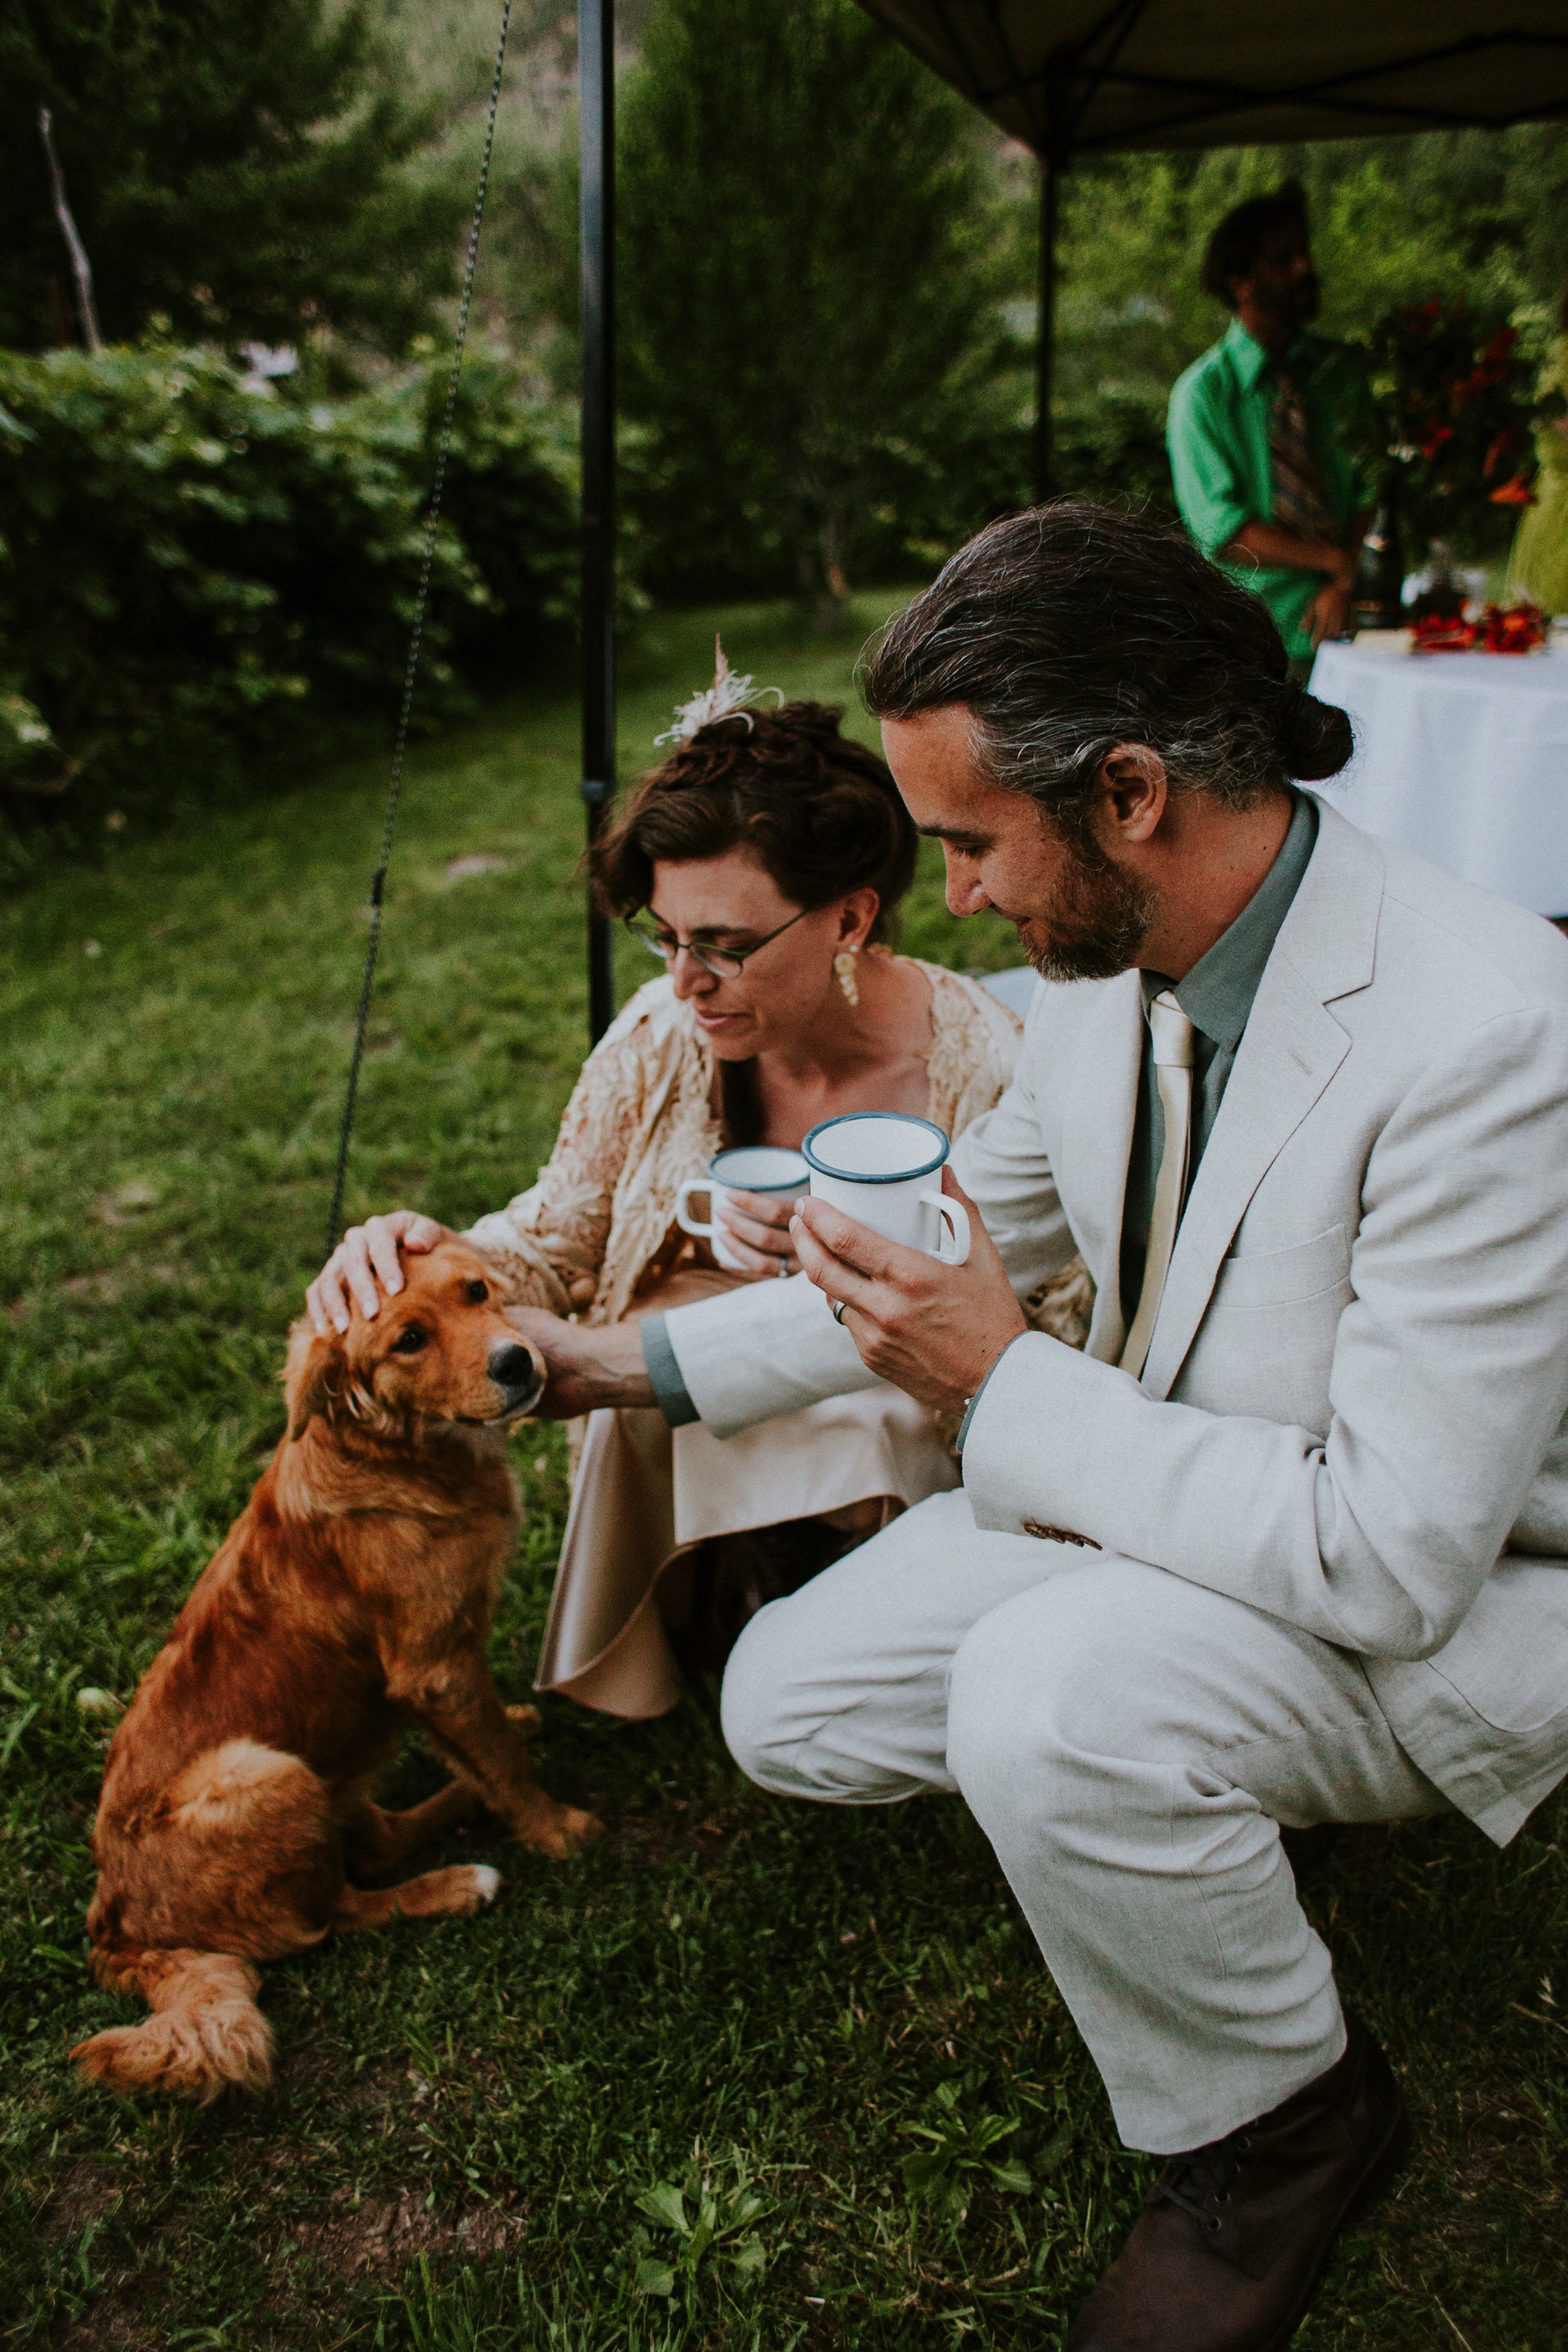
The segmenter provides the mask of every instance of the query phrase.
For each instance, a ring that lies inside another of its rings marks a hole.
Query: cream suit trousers
[[[734,1650],[722,1687],[724,1735],[746,1774],[774,1791],[833,1803],[889,1803],[930,1790],[961,1792],[988,1836],[1107,2085],[1121,2137],[1133,2147],[1165,2155],[1204,2144],[1265,2113],[1334,2063],[1345,2040],[1328,1952],[1303,1916],[1277,1826],[1421,1817],[1447,1805],[1396,1742],[1355,1656],[1233,1599],[1113,1553],[976,1528],[963,1490],[927,1499],[796,1594],[760,1611]]]

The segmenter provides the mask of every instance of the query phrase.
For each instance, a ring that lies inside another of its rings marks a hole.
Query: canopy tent
[[[1495,128],[1568,113],[1568,8],[1563,0],[1519,0],[1503,22],[1488,0],[1318,0],[1310,8],[1269,5],[1267,0],[861,0],[863,6],[1004,130],[1035,150],[1042,162],[1040,314],[1035,476],[1037,495],[1049,488],[1051,392],[1060,175],[1078,156],[1138,149],[1172,150],[1345,138],[1468,127]]]
[[[1562,0],[1518,0],[1503,25],[1486,0],[1314,0],[1311,7],[1269,5],[1263,0],[861,0],[861,4],[1003,129],[1061,166],[1079,153],[1331,139],[1479,125],[1494,128],[1568,110],[1568,10]]]
[[[1060,178],[1077,156],[1122,151],[1310,141],[1512,123],[1568,115],[1568,0],[1313,0],[1310,8],[1273,0],[863,0],[859,3],[973,104],[1040,156],[1042,199],[1036,484],[1042,496],[1050,481],[1050,412]],[[591,840],[614,791],[614,600],[613,0],[579,0],[583,265],[584,793]],[[590,909],[590,1024],[595,1040],[611,1017],[613,982],[610,927]]]

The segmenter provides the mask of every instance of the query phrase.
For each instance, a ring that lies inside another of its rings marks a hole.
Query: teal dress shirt
[[[1318,832],[1318,807],[1310,798],[1297,792],[1290,825],[1272,867],[1253,897],[1217,941],[1178,983],[1150,971],[1142,973],[1145,1010],[1161,990],[1169,990],[1194,1027],[1193,1125],[1186,1181],[1189,1190],[1215,1124],[1263,971],[1312,854]],[[1139,1094],[1123,1213],[1120,1273],[1124,1319],[1131,1324],[1141,1294],[1157,1172],[1163,1146],[1163,1117],[1154,1073],[1152,1034],[1145,1021]]]

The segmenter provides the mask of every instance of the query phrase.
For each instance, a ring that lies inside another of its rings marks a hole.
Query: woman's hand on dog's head
[[[351,1319],[351,1299],[366,1318],[375,1317],[382,1294],[395,1296],[405,1287],[399,1251],[426,1254],[444,1239],[455,1238],[446,1228],[422,1213],[399,1209],[349,1229],[305,1295],[308,1312],[315,1331],[324,1335],[330,1328],[346,1332]]]

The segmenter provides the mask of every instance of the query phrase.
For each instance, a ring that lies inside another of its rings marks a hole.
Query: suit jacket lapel
[[[1350,1046],[1350,1039],[1291,968],[1273,959],[1267,969],[1213,1129],[1180,1225],[1142,1385],[1161,1400],[1168,1394],[1206,1310],[1219,1268],[1253,1194],[1287,1140],[1316,1102]]]
[[[1072,1066],[1060,1090],[1066,1111],[1051,1159],[1058,1192],[1097,1292],[1086,1353],[1113,1362],[1124,1343],[1119,1267],[1122,1216],[1136,1108],[1144,1022],[1140,975],[1133,970],[1105,982],[1082,983],[1084,1012],[1075,1028]]]
[[[1142,1385],[1155,1399],[1168,1396],[1206,1311],[1222,1261],[1257,1188],[1294,1130],[1312,1108],[1350,1048],[1351,1038],[1325,1007],[1325,1000],[1352,992],[1370,982],[1382,896],[1383,861],[1375,845],[1320,803],[1320,840],[1264,971],[1217,1118],[1198,1170],[1180,1228]]]

